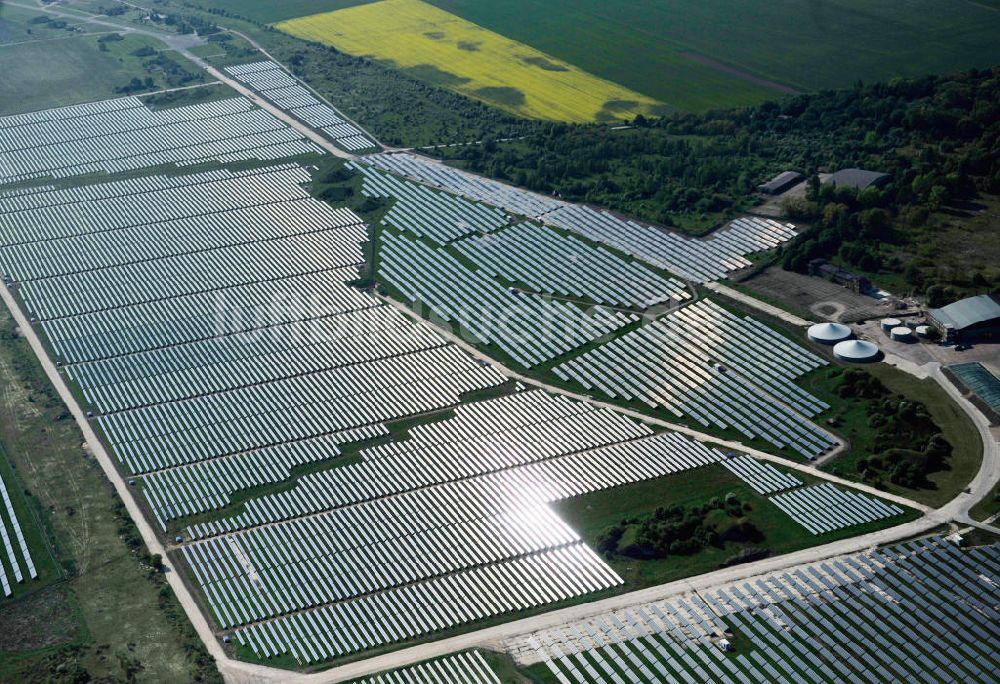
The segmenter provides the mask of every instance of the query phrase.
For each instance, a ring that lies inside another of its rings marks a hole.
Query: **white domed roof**
[[[840,359],[847,361],[868,361],[873,359],[878,356],[879,350],[877,346],[870,342],[859,340],[849,340],[835,344],[833,351],[835,356]]]
[[[819,342],[827,344],[831,344],[850,338],[852,334],[851,328],[838,323],[825,322],[815,324],[809,327],[807,335],[810,339]]]

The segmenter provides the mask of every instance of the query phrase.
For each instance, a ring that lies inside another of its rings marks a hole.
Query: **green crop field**
[[[197,4],[207,9],[216,9],[237,15],[260,23],[272,23],[313,14],[332,11],[369,3],[376,0],[198,0]]]
[[[989,66],[1000,61],[1000,8],[997,4],[957,0],[904,0],[877,4],[860,0],[823,0],[805,3],[794,0],[686,0],[652,3],[642,0],[516,0],[488,3],[475,0],[429,0],[432,4],[496,32],[526,44],[594,74],[684,110],[702,110],[760,100],[782,94],[761,79],[802,91],[847,86],[859,79],[868,81]]]

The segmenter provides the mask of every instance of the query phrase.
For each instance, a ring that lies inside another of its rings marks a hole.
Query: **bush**
[[[618,525],[605,530],[598,538],[596,546],[598,551],[606,556],[610,556],[618,551],[618,544],[622,537],[625,531],[625,527]]]

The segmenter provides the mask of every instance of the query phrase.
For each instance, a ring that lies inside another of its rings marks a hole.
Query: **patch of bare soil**
[[[60,586],[52,586],[32,595],[4,606],[0,611],[0,652],[27,651],[70,643],[76,639],[81,628],[76,611],[66,589]]]

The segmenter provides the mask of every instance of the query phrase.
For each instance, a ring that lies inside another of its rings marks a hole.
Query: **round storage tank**
[[[839,343],[835,345],[833,351],[835,357],[843,361],[858,363],[872,361],[876,359],[879,354],[879,350],[877,346],[870,342],[859,340],[847,340]]]
[[[928,337],[930,334],[930,326],[926,325],[920,325],[916,327],[915,331],[918,336],[924,338]]]
[[[826,322],[811,325],[807,332],[809,339],[815,342],[832,345],[851,337],[852,333],[851,329],[844,325],[837,323]]]
[[[894,318],[888,318],[881,321],[881,326],[882,330],[886,333],[890,333],[893,328],[899,327],[903,325],[902,321],[898,319]]]
[[[910,328],[903,326],[899,326],[891,329],[890,334],[891,339],[898,341],[911,341],[913,338],[913,332]]]

